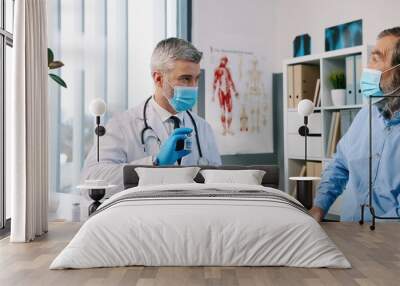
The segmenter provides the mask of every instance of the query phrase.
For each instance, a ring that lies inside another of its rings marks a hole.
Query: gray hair
[[[385,98],[381,101],[376,104],[380,112],[384,118],[389,119],[393,117],[395,112],[400,110],[400,97],[393,97],[391,98]],[[391,66],[394,66],[400,64],[400,27],[394,27],[382,31],[378,36],[378,40],[387,36],[393,36],[397,38],[397,40],[392,51]],[[390,84],[387,86],[382,86],[383,91],[386,92],[394,91],[400,87],[400,75],[399,68],[397,68],[396,72],[393,73],[393,77]],[[399,95],[398,91],[393,95]]]
[[[175,60],[183,60],[192,62],[199,63],[202,57],[202,53],[198,50],[189,42],[182,39],[176,38],[169,38],[159,42],[156,46],[153,52],[151,59],[151,72],[158,71],[167,72],[173,68]]]
[[[395,44],[392,55],[392,59],[391,62],[392,66],[399,64],[400,64],[400,27],[395,27],[388,29],[384,30],[378,35],[378,39],[380,39],[387,36],[393,36],[397,38],[397,42]]]

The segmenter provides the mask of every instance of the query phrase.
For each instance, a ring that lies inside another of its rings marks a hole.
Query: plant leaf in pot
[[[331,96],[332,102],[334,106],[341,106],[346,105],[346,80],[344,72],[340,71],[335,71],[330,74],[329,79],[331,84],[333,88],[331,91]]]

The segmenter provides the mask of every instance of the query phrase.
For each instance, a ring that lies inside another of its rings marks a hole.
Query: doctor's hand
[[[179,159],[189,154],[192,151],[183,149],[179,151],[176,150],[177,142],[180,140],[185,140],[189,134],[193,131],[191,128],[176,128],[171,135],[161,146],[159,153],[156,158],[156,162],[161,166],[166,165],[172,165]]]
[[[317,207],[314,206],[309,212],[310,214],[317,222],[321,222],[324,216],[324,212],[321,208]]]

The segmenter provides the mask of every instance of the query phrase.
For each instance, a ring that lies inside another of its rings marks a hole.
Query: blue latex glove
[[[185,140],[189,134],[193,131],[191,128],[176,128],[171,135],[161,146],[159,153],[156,158],[156,164],[161,166],[166,165],[172,165],[179,159],[187,155],[192,151],[188,150],[184,150],[176,151],[176,147],[178,140]]]

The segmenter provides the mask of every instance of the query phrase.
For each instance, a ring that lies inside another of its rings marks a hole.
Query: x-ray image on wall
[[[330,51],[345,48],[361,45],[363,41],[362,38],[362,19],[346,23],[331,27],[325,29],[325,51]]]
[[[293,49],[294,57],[298,57],[302,56],[309,55],[311,51],[311,36],[310,38],[309,34],[304,34],[302,35],[296,36],[296,37],[293,42]]]

